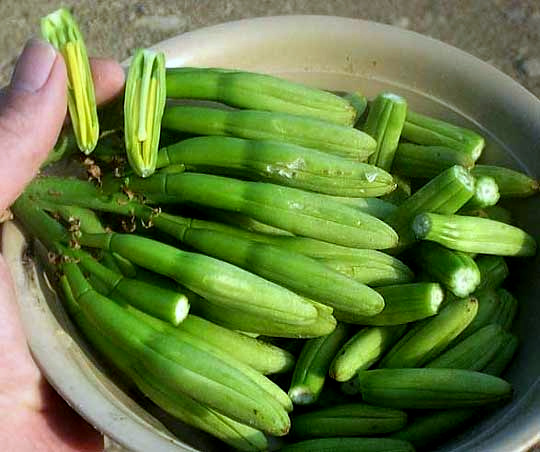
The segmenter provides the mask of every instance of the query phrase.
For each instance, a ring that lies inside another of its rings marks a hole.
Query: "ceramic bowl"
[[[370,97],[385,89],[405,96],[414,110],[450,120],[477,130],[487,138],[484,161],[500,163],[539,176],[540,170],[540,101],[513,80],[487,64],[457,49],[413,32],[371,22],[345,18],[314,16],[286,16],[251,19],[219,25],[184,34],[155,45],[165,52],[169,66],[207,66],[237,68],[273,74],[329,90],[360,90]],[[122,386],[94,357],[76,332],[42,275],[41,269],[25,258],[25,237],[12,222],[3,228],[3,252],[14,275],[22,316],[31,350],[48,380],[72,407],[99,430],[122,446],[134,451],[168,451],[223,450],[223,446],[209,437],[172,420],[143,400],[134,400],[130,391]],[[521,304],[515,328],[521,342],[519,352],[506,375],[516,389],[513,401],[441,447],[441,451],[467,451],[504,452],[525,450],[540,440],[540,360],[537,353],[540,348],[540,302],[539,258],[511,261],[512,287]],[[536,237],[540,237],[540,207],[538,197],[511,203],[519,224]]]

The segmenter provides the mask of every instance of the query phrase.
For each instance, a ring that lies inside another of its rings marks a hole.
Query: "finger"
[[[110,59],[92,58],[90,61],[96,96],[96,101],[98,105],[104,104],[112,100],[120,94],[124,85],[125,76],[122,67],[115,61]]]
[[[12,79],[4,94],[0,108],[0,210],[7,208],[17,197],[26,185],[37,172],[41,164],[56,141],[66,114],[66,84],[67,77],[64,61],[52,46],[40,40],[32,39],[26,45],[16,65]]]

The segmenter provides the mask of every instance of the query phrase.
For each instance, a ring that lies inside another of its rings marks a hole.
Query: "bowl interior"
[[[509,78],[490,66],[454,48],[412,32],[370,22],[343,18],[312,16],[286,16],[246,20],[220,25],[179,36],[154,46],[166,52],[168,66],[207,66],[237,68],[274,74],[329,90],[346,91],[359,90],[371,98],[382,90],[390,90],[406,97],[412,109],[476,129],[487,138],[487,146],[482,161],[502,164],[536,175],[540,173],[540,160],[536,158],[540,148],[540,101]],[[22,314],[33,353],[49,380],[70,404],[97,428],[119,443],[133,450],[223,450],[223,446],[210,438],[182,425],[143,401],[141,406],[134,402],[130,389],[114,384],[118,379],[108,373],[89,351],[72,326],[38,268],[24,258],[24,237],[15,225],[10,224],[3,230],[3,252],[15,277]],[[535,330],[540,319],[540,306],[535,302],[540,292],[540,280],[536,278],[540,257],[532,259],[511,259],[511,287],[520,301],[520,308],[515,330],[521,341],[519,353],[505,376],[515,385],[514,401],[442,447],[440,451],[500,451],[523,450],[540,440],[540,362],[534,353],[540,346],[540,339]],[[509,203],[519,225],[540,238],[540,202],[536,197]]]

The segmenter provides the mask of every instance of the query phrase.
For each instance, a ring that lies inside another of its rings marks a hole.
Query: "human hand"
[[[27,346],[16,302],[13,284],[5,262],[0,254],[0,418],[0,448],[7,452],[44,451],[64,452],[73,451],[103,451],[103,437],[74,412],[47,383],[34,361]],[[10,85],[0,93],[0,213],[7,209],[37,172],[55,143],[65,119],[67,107],[66,85],[67,81],[66,69],[63,59],[50,45],[38,40],[30,40],[26,46],[17,63]],[[94,60],[91,64],[98,105],[115,97],[123,87],[124,75],[120,66],[112,60]]]

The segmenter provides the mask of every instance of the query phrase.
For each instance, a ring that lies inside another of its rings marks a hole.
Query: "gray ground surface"
[[[540,98],[540,0],[519,1],[503,0],[448,0],[444,1],[408,0],[333,0],[228,0],[224,1],[168,0],[141,1],[121,0],[64,0],[0,0],[0,85],[7,83],[18,54],[27,39],[33,34],[39,34],[39,18],[62,5],[71,7],[79,21],[91,55],[111,56],[121,60],[128,56],[135,47],[149,45],[169,37],[208,25],[249,17],[290,14],[312,14],[333,15],[367,19],[407,28],[439,39],[464,50],[492,64],[514,78]]]
[[[489,62],[516,79],[540,98],[540,0],[519,1],[503,0],[448,0],[444,1],[408,0],[333,0],[228,0],[224,1],[168,0],[141,1],[123,0],[0,0],[0,84],[6,83],[18,53],[28,37],[39,32],[39,17],[62,5],[71,7],[79,20],[91,54],[125,59],[136,46],[146,46],[168,37],[208,25],[248,17],[287,14],[312,14],[335,15],[367,19],[395,25],[417,31],[454,45]]]

